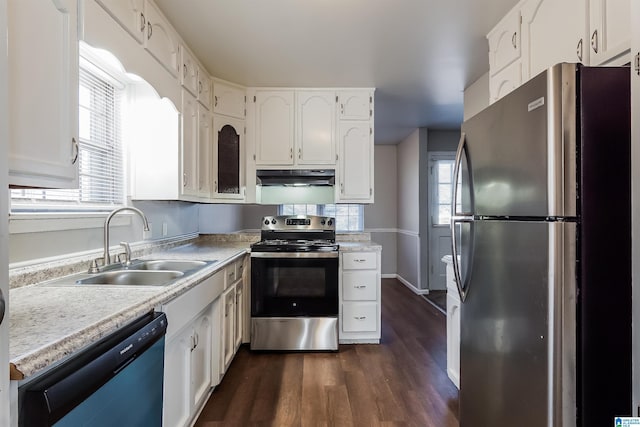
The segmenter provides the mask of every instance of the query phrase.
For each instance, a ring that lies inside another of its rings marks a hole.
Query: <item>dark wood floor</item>
[[[341,345],[338,353],[253,353],[244,347],[240,349],[222,382],[213,393],[196,424],[201,427],[225,426],[375,426],[458,427],[458,392],[446,375],[446,351],[445,316],[420,297],[414,294],[396,280],[384,278],[382,286],[382,345]]]

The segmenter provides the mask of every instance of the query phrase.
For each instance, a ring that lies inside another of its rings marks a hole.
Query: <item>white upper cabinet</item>
[[[213,189],[214,191],[213,198],[226,200],[229,199],[244,199],[244,158],[245,154],[244,141],[244,121],[228,117],[218,115],[214,115],[213,140],[213,150],[212,169]]]
[[[212,82],[209,76],[201,66],[198,72],[198,93],[197,98],[200,103],[209,110],[211,110],[212,104]]]
[[[490,77],[489,85],[490,101],[492,103],[509,93],[522,84],[522,64],[520,61],[516,61],[494,75]]]
[[[551,65],[562,62],[580,62],[588,64],[589,47],[587,38],[586,13],[586,5],[585,0],[529,0],[521,7],[522,25],[521,32],[522,45],[526,46],[527,54],[522,55],[522,80],[526,81],[543,71]]]
[[[519,9],[515,8],[509,12],[487,36],[489,47],[489,52],[490,74],[493,75],[500,71],[513,62],[519,59],[521,54],[520,31],[520,25],[521,21]]]
[[[337,99],[334,91],[296,91],[296,152],[298,164],[311,164],[316,165],[320,164],[335,165],[336,161],[336,107]]]
[[[368,120],[372,118],[373,106],[373,95],[369,90],[361,91],[338,91],[339,113],[339,120]]]
[[[199,83],[198,78],[199,68],[194,57],[184,45],[180,45],[181,61],[180,79],[182,86],[194,95],[198,96]]]
[[[198,161],[197,157],[198,153],[198,113],[197,102],[194,96],[185,90],[182,93],[182,150],[181,148],[182,156],[182,185],[181,196],[199,196],[198,181]]]
[[[373,186],[373,130],[371,122],[341,121],[339,132],[339,149],[340,165],[338,177],[339,183],[336,200],[345,203],[374,203]]]
[[[95,0],[101,4],[118,23],[141,44],[144,40],[146,27],[146,17],[144,13],[144,6],[145,0]]]
[[[242,88],[224,83],[216,80],[213,85],[213,103],[214,113],[237,118],[244,119],[246,114],[246,99],[245,90]]]
[[[212,188],[211,184],[212,178],[212,153],[213,149],[212,132],[212,117],[210,112],[198,103],[198,156],[197,160],[198,190],[198,196],[207,199],[211,198]]]
[[[8,98],[10,107],[8,155],[10,185],[55,188],[72,188],[78,185],[78,90],[79,83],[77,21],[78,4],[76,0],[7,1],[8,47]]]
[[[253,99],[255,111],[255,121],[254,128],[256,165],[294,165],[294,90],[257,90]]]
[[[145,9],[147,25],[145,39],[145,47],[173,76],[177,77],[178,73],[178,37],[174,30],[168,22],[157,8],[154,3],[147,1]]]
[[[629,18],[630,10],[630,0],[589,0],[590,30],[590,49],[591,65],[599,65],[605,63],[629,50],[630,46],[631,22]]]

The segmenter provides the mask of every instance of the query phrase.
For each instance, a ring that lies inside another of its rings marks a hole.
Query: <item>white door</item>
[[[446,266],[441,260],[444,255],[451,254],[451,236],[450,227],[452,184],[455,154],[451,153],[434,153],[430,153],[430,182],[428,198],[430,215],[429,216],[429,279],[428,284],[429,290],[446,290]]]

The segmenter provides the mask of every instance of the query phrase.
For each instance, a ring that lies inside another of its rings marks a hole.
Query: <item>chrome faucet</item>
[[[104,226],[104,250],[103,261],[105,266],[110,264],[111,262],[109,251],[109,225],[112,217],[121,212],[126,211],[130,211],[135,213],[139,215],[143,222],[143,231],[149,231],[148,221],[145,215],[141,210],[134,207],[123,207],[114,210],[110,212],[105,221]]]

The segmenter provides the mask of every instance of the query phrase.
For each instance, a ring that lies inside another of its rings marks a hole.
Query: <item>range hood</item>
[[[321,204],[334,203],[335,193],[334,189],[335,179],[335,169],[312,169],[294,170],[289,169],[285,170],[256,170],[256,202],[260,204]]]
[[[331,169],[306,169],[296,170],[289,169],[285,170],[256,170],[256,181],[257,185],[266,186],[287,186],[291,187],[314,186],[333,186],[335,182],[335,170]]]

